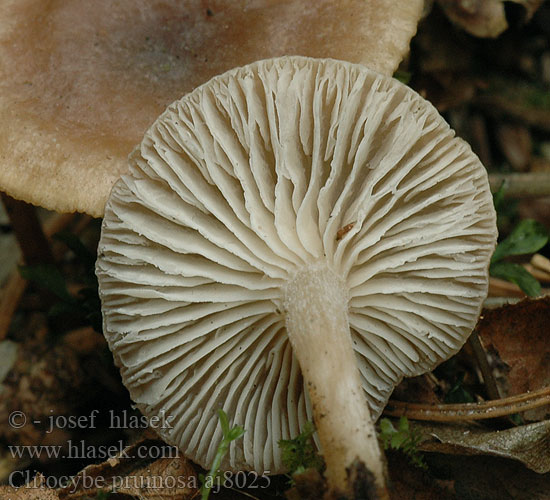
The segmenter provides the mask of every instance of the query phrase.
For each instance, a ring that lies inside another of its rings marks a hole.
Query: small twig
[[[506,297],[511,298],[525,298],[526,294],[516,284],[497,278],[491,276],[489,280],[489,288],[488,297],[498,297],[502,298]],[[541,291],[540,296],[550,295],[550,288],[542,288]]]
[[[42,226],[37,216],[35,207],[22,201],[13,198],[1,192],[1,198],[10,220],[11,226],[22,253],[24,261],[26,265],[34,265],[40,263],[53,263],[54,259],[50,244],[46,236],[43,231]]]
[[[478,403],[450,404],[433,405],[427,404],[412,403],[390,400],[384,411],[385,415],[397,417],[404,416],[410,419],[418,420],[448,422],[457,421],[479,420],[499,417],[522,412],[550,404],[550,386],[539,390],[505,398]]]
[[[536,278],[539,282],[544,283],[550,283],[550,273],[549,273],[538,268],[529,263],[525,263],[521,265]]]
[[[529,198],[550,197],[550,173],[546,172],[537,172],[533,173],[490,174],[489,176],[491,191],[497,191],[504,181],[506,187],[504,195],[507,198]]]
[[[534,254],[531,259],[530,264],[544,272],[549,273],[550,273],[550,260],[542,255],[538,254]]]
[[[514,297],[523,298],[527,295],[515,284],[495,277],[490,277],[489,282],[489,290],[488,297]]]

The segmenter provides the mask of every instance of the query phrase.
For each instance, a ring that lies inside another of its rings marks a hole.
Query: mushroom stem
[[[373,477],[377,498],[384,499],[389,498],[385,483],[385,467],[367,402],[361,384],[349,328],[348,315],[348,294],[343,280],[327,266],[319,263],[298,272],[286,287],[283,304],[286,312],[286,324],[289,337],[304,377],[312,405],[313,415],[326,465],[326,478],[330,489],[350,494],[352,489],[349,483],[347,470],[358,460],[364,464]]]

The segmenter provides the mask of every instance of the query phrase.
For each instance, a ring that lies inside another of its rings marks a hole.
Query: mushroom
[[[3,0],[0,5],[0,190],[15,198],[61,212],[78,211],[101,217],[111,186],[127,167],[127,157],[144,132],[169,103],[216,75],[232,68],[260,59],[287,54],[339,58],[368,65],[387,74],[392,74],[406,52],[422,9],[422,0],[352,0],[304,2],[300,0],[122,0],[115,2],[108,0]]]
[[[468,145],[454,134],[432,105],[395,80],[353,63],[295,56],[261,61],[217,76],[170,106],[147,132],[141,144],[130,157],[130,172],[115,184],[106,207],[97,265],[105,334],[124,382],[139,409],[147,416],[171,415],[173,426],[159,430],[161,436],[205,468],[212,461],[220,436],[216,413],[220,407],[246,430],[243,443],[232,443],[224,468],[283,472],[278,441],[296,436],[307,420],[314,419],[331,489],[350,492],[346,469],[360,460],[373,475],[380,497],[384,498],[384,470],[373,424],[402,376],[421,375],[457,351],[465,342],[477,320],[488,286],[488,265],[496,240],[495,216],[486,171]]]

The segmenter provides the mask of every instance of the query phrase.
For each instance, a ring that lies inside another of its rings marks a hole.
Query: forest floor
[[[550,127],[550,2],[509,1],[501,12],[499,0],[489,1],[483,15],[459,11],[460,2],[438,2],[420,25],[408,58],[395,75],[431,101],[486,165],[497,204],[500,240],[509,251],[499,272],[493,274],[489,296],[474,334],[458,354],[429,374],[403,381],[396,389],[379,424],[381,440],[385,444],[392,497],[399,500],[464,499],[550,499],[550,296],[550,249],[547,243],[550,226]],[[103,339],[94,263],[101,222],[85,216],[61,216],[44,212],[40,217],[49,236],[56,266],[28,266],[21,275],[15,267],[19,257],[7,216],[0,214],[1,282],[5,283],[0,305],[0,483],[21,486],[40,473],[31,492],[0,487],[0,498],[47,500],[100,499],[181,500],[198,497],[200,469],[182,458],[109,459],[110,452],[141,446],[151,450],[164,446],[134,410]],[[211,493],[214,499],[245,499],[320,498],[324,487],[320,474],[309,471],[290,482],[290,477],[221,476],[226,487]],[[186,478],[185,482],[154,487],[144,486],[149,478]],[[60,451],[33,456],[29,449],[36,446]],[[294,444],[304,452],[310,444],[307,438]],[[86,483],[85,478],[101,478],[106,484]],[[70,456],[65,453],[71,445],[81,447]],[[68,477],[78,478],[64,487]]]

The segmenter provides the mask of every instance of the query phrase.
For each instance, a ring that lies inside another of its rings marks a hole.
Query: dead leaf
[[[488,431],[482,427],[469,425],[444,425],[432,423],[416,422],[410,422],[411,428],[423,438],[418,447],[421,451],[435,452],[453,455],[486,455],[512,459],[520,462],[530,469],[540,474],[550,472],[550,420],[498,431]]]
[[[489,355],[489,360],[491,367],[499,372],[495,374],[502,395],[515,395],[538,389],[550,385],[550,343],[548,339],[548,327],[550,323],[550,297],[545,297],[536,300],[526,299],[516,304],[504,306],[496,309],[484,310],[477,328],[480,339]],[[548,406],[525,412],[525,418],[532,420],[539,420],[550,417],[550,408]]]
[[[115,492],[137,497],[143,500],[187,500],[193,498],[197,493],[199,485],[197,474],[192,463],[179,454],[177,449],[159,440],[142,440],[124,449],[120,455],[109,459],[102,463],[90,465],[77,474],[67,486],[58,490],[59,500],[80,500],[93,495],[100,491],[109,492]]]

